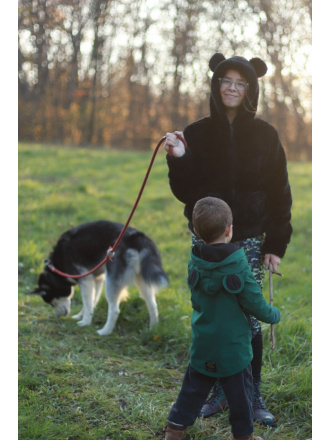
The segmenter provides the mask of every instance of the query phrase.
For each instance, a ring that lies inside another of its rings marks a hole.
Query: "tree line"
[[[78,145],[89,145],[148,150],[166,131],[179,130],[189,123],[209,114],[209,91],[211,74],[207,62],[215,52],[222,52],[227,58],[236,54],[251,58],[258,55],[268,64],[268,74],[260,82],[261,89],[258,115],[273,124],[278,130],[289,159],[311,159],[311,78],[307,68],[310,57],[312,12],[310,0],[157,0],[19,0],[18,5],[18,116],[20,140]]]

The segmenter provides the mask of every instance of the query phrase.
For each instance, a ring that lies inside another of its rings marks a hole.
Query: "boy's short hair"
[[[193,225],[198,236],[206,243],[210,243],[224,234],[228,226],[232,225],[233,219],[232,212],[228,204],[219,198],[211,197],[206,197],[201,199],[195,204],[192,215],[192,219]]]

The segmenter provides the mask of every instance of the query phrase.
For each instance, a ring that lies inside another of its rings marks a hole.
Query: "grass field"
[[[191,309],[189,293],[185,279],[191,239],[182,212],[182,205],[172,196],[168,183],[164,152],[159,152],[140,203],[131,224],[153,238],[161,252],[164,266],[170,278],[170,286],[158,295],[160,322],[156,329],[148,330],[148,313],[144,302],[133,288],[131,297],[121,305],[121,312],[113,334],[103,338],[95,332],[106,322],[107,306],[104,295],[98,305],[92,326],[80,328],[70,317],[56,318],[53,309],[36,296],[27,295],[35,286],[44,261],[61,233],[73,226],[88,221],[102,219],[125,222],[137,195],[152,153],[117,152],[98,149],[58,148],[49,146],[20,144],[19,149],[19,284],[18,288],[19,324],[19,420],[18,434],[20,440],[88,440],[141,440],[162,438],[168,412],[177,395],[188,360]],[[263,376],[263,395],[268,407],[277,416],[277,426],[271,430],[256,425],[256,433],[268,440],[307,440],[312,438],[311,427],[311,163],[289,163],[289,171],[294,200],[293,211],[294,236],[280,268],[285,277],[274,279],[274,304],[280,308],[282,319],[275,331],[277,350],[270,351],[269,326],[263,325],[265,342]],[[230,439],[228,412],[206,420],[200,420],[188,430],[186,440],[213,439]],[[81,299],[77,290],[72,303],[72,315],[81,309]],[[268,299],[267,279],[264,296]]]

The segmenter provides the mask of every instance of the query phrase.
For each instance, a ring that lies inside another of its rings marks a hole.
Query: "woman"
[[[232,209],[234,221],[233,242],[240,245],[245,251],[251,268],[258,283],[262,286],[265,271],[271,262],[275,271],[284,255],[292,233],[291,220],[292,197],[288,178],[285,154],[277,132],[270,124],[256,117],[259,92],[258,78],[264,76],[267,70],[266,64],[259,58],[253,58],[249,61],[243,57],[237,56],[227,59],[221,53],[215,53],[208,64],[213,72],[211,83],[210,115],[187,126],[182,133],[189,147],[185,151],[183,142],[176,137],[175,133],[166,133],[165,151],[172,150],[171,155],[167,155],[170,187],[174,195],[185,205],[184,212],[192,232],[192,211],[195,204],[199,199],[209,196],[217,197],[225,200]],[[260,323],[253,317],[249,316],[253,335],[252,344],[254,357],[251,364],[254,381],[254,420],[270,426],[275,425],[275,417],[267,410],[260,393],[263,342]],[[208,417],[226,408],[226,400],[220,385],[216,384],[210,397],[202,409],[202,416]],[[192,243],[196,243],[197,237],[192,234]]]

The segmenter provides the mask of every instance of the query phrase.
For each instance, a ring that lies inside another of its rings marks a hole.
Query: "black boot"
[[[272,427],[276,424],[276,420],[274,416],[268,411],[264,402],[261,396],[260,387],[261,389],[261,384],[260,380],[259,382],[254,381],[253,407],[254,417],[254,421],[261,424]]]
[[[206,418],[210,417],[220,412],[222,412],[228,409],[228,403],[222,387],[219,380],[217,380],[214,385],[212,389],[210,397],[209,396],[202,408],[199,416]]]

